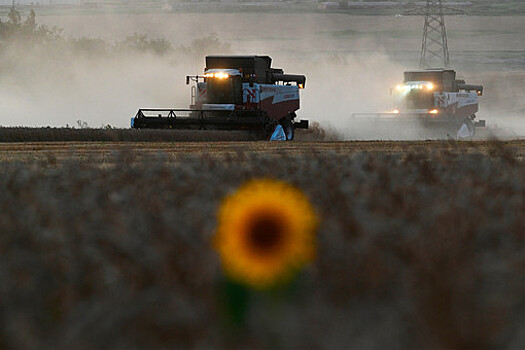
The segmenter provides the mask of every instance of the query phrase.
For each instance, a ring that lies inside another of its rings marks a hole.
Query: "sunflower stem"
[[[228,324],[236,328],[243,327],[245,323],[246,316],[249,306],[250,294],[248,288],[241,284],[228,278],[225,278],[222,283],[222,299],[221,303],[227,319]]]

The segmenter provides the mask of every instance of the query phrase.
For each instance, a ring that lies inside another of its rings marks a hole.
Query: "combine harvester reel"
[[[191,90],[191,106],[187,109],[139,109],[131,124],[132,128],[141,129],[153,128],[160,129],[221,130],[242,130],[254,132],[264,139],[293,140],[296,128],[308,128],[308,120],[296,120],[296,112],[299,108],[299,90],[305,88],[306,76],[285,74],[282,69],[271,68],[271,58],[267,56],[207,56],[204,75],[186,76],[186,84],[194,83]]]

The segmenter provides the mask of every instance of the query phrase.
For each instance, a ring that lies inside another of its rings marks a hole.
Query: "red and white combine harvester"
[[[295,121],[296,113],[300,106],[299,90],[305,87],[306,76],[285,74],[282,69],[271,68],[271,58],[267,56],[207,56],[204,75],[186,76],[186,84],[195,83],[191,90],[191,104],[189,109],[140,109],[132,120],[132,128],[151,128],[211,130],[244,130],[255,131],[264,138],[277,138],[293,140],[295,128],[308,128],[308,120]]]
[[[444,132],[449,135],[456,135],[459,139],[474,137],[476,128],[485,127],[485,120],[476,120],[476,113],[479,109],[479,103],[478,99],[483,93],[483,86],[466,84],[464,80],[456,80],[456,71],[449,69],[429,69],[423,70],[408,71],[404,73],[404,82],[391,90],[393,110],[385,113],[362,113],[354,114],[354,118],[362,118],[386,121],[404,121],[416,123],[429,131],[434,131],[436,136],[445,136]]]

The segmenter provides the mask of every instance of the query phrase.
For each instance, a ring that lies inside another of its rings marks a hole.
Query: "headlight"
[[[219,72],[221,73],[215,73],[215,78],[224,79],[229,77],[229,75],[225,73]]]
[[[207,73],[203,76],[206,78],[211,78],[216,77],[214,78],[224,79],[229,77],[229,74],[221,72],[217,73]]]

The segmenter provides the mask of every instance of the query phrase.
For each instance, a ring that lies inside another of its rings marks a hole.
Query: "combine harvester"
[[[296,113],[300,106],[299,90],[305,87],[306,76],[285,74],[282,69],[271,68],[271,58],[267,56],[207,56],[204,75],[186,76],[186,84],[194,83],[191,89],[191,104],[188,109],[139,109],[131,124],[132,128],[141,129],[145,128],[166,129],[221,130],[245,130],[254,132],[264,139],[279,139],[293,140],[295,128],[308,128],[308,120],[295,121]]]
[[[483,94],[483,86],[466,84],[464,80],[456,80],[456,71],[449,69],[429,69],[404,72],[404,82],[391,90],[393,111],[382,113],[362,113],[354,114],[354,118],[363,118],[384,121],[400,122],[404,121],[415,123],[422,128],[431,131],[437,136],[453,135],[459,138],[469,138],[474,136],[476,127],[485,127],[485,120],[476,120],[476,113],[479,109],[478,97]]]

